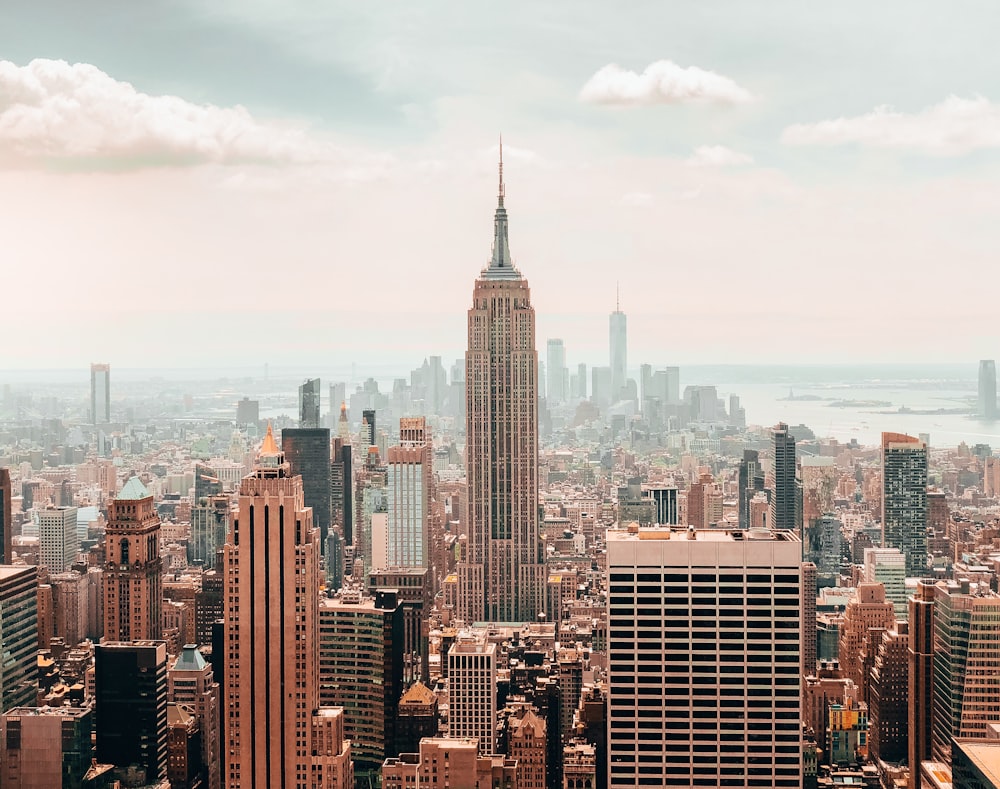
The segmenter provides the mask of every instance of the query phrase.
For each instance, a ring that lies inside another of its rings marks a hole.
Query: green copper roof
[[[205,659],[195,645],[184,645],[182,652],[175,663],[174,670],[183,671],[202,671],[207,664]]]
[[[137,476],[133,476],[128,481],[117,496],[117,500],[139,500],[150,497],[151,495],[141,482]]]

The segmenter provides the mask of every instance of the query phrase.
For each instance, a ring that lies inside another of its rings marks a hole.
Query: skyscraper
[[[339,597],[321,599],[318,606],[319,626],[318,658],[319,662],[319,700],[324,705],[343,708],[345,715],[345,736],[351,740],[356,773],[366,776],[375,774],[387,755],[394,755],[396,709],[403,687],[403,613],[394,590],[377,590],[374,597],[364,597],[356,590],[344,590]]]
[[[494,749],[494,732],[496,725],[496,713],[497,645],[475,638],[461,639],[448,650],[447,657],[450,706],[448,726],[450,738],[478,738],[480,753],[492,753]]]
[[[882,471],[883,481],[882,514],[883,546],[899,548],[906,558],[906,577],[921,576],[927,569],[927,531],[928,519],[927,486],[928,458],[926,443],[911,436],[895,433],[882,433]]]
[[[301,476],[305,506],[312,508],[314,526],[320,530],[320,540],[321,552],[325,553],[326,543],[331,522],[331,451],[330,428],[286,428],[282,430],[282,450],[289,465],[293,476]]]
[[[110,420],[110,365],[106,363],[92,363],[91,368],[91,408],[90,413],[93,424],[98,425],[108,424]]]
[[[397,446],[389,448],[388,454],[386,487],[387,491],[388,523],[387,567],[428,567],[429,536],[428,532],[429,488],[430,469],[427,464],[427,453],[424,447],[412,446]]]
[[[299,427],[304,428],[320,428],[320,378],[306,380],[299,388]]]
[[[978,405],[977,414],[987,419],[996,419],[998,414],[997,401],[997,380],[995,360],[981,360],[979,365],[978,386]]]
[[[12,489],[10,472],[8,468],[0,468],[0,565],[11,564],[13,559],[12,552]]]
[[[501,155],[499,190],[492,258],[475,283],[472,306],[468,312],[468,349],[466,355],[466,467],[468,494],[468,554],[459,568],[459,614],[466,621],[533,621],[544,608],[545,572],[538,526],[538,359],[535,342],[535,319],[528,284],[514,266],[509,249]]]
[[[104,636],[109,641],[159,640],[161,634],[162,582],[162,559],[159,552],[160,519],[153,503],[153,497],[136,477],[132,477],[110,505],[108,522],[105,533],[105,547],[107,562],[103,573],[104,587]]]
[[[612,402],[619,400],[628,379],[627,370],[627,319],[625,313],[620,310],[620,303],[616,301],[615,311],[610,314],[609,321],[610,366],[611,370],[611,398]]]
[[[565,403],[568,398],[567,386],[568,372],[565,361],[565,347],[562,339],[549,339],[547,343],[547,359],[546,363],[547,379],[547,399],[550,404],[555,405]]]
[[[992,737],[989,728],[1000,717],[1000,688],[996,682],[1000,672],[1000,641],[997,636],[997,624],[1000,620],[1000,597],[986,587],[976,589],[969,580],[942,580],[935,585],[934,622],[932,754],[935,760],[951,764],[953,738],[986,739]]]
[[[38,688],[37,674],[38,622],[38,572],[35,566],[0,566],[0,643],[2,647],[0,665],[0,713],[19,707],[35,705]]]
[[[607,538],[609,597],[608,700],[609,787],[677,786],[801,787],[800,604],[802,570],[799,539],[792,532],[732,533],[722,529],[672,531],[659,529],[644,532],[609,530]]]
[[[909,599],[909,642],[907,647],[909,712],[908,721],[908,761],[910,765],[919,766],[920,762],[931,758],[933,737],[934,703],[934,625],[935,585],[932,579],[919,579],[915,594]],[[918,789],[921,785],[919,768],[910,771],[909,789]]]
[[[33,510],[33,518],[37,524],[39,541],[39,566],[47,568],[50,573],[59,573],[69,568],[78,555],[80,548],[80,541],[77,531],[77,508],[48,506],[42,509]]]
[[[106,641],[95,646],[95,684],[96,756],[99,761],[124,769],[135,763],[145,770],[147,782],[151,784],[166,776],[167,760],[167,664],[166,643],[162,641],[137,640],[126,643]]]
[[[780,423],[772,430],[774,465],[774,494],[771,501],[769,527],[773,529],[792,530],[797,527],[796,506],[796,460],[795,437],[789,433],[787,424]]]
[[[241,482],[237,517],[224,552],[225,582],[225,720],[227,789],[260,789],[277,786],[299,789],[325,784],[324,771],[336,769],[336,755],[315,747],[328,737],[322,732],[338,723],[319,706],[317,651],[318,635],[319,533],[312,525],[312,511],[305,506],[301,477],[292,476],[269,425],[254,471]]]
[[[749,502],[757,491],[763,489],[763,473],[760,466],[758,450],[745,449],[738,470],[738,523],[741,528],[748,528],[749,522]]]

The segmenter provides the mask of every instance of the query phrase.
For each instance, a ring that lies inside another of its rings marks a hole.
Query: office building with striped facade
[[[801,543],[793,533],[759,530],[632,529],[608,532],[609,630],[609,712],[608,721],[609,787],[802,787],[800,678],[801,625],[799,608],[802,579]]]

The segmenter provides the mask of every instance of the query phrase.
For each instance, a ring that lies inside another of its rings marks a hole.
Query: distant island
[[[788,396],[783,398],[778,398],[779,401],[795,401],[799,402],[806,401],[819,401],[829,399],[818,395],[809,394],[795,395],[792,390],[789,390]]]
[[[885,408],[893,406],[890,401],[874,400],[855,400],[839,399],[828,403],[828,407],[843,408]]]

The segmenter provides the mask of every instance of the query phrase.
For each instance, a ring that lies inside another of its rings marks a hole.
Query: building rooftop
[[[116,497],[116,500],[140,500],[152,496],[142,483],[137,476],[133,476],[128,481]]]
[[[1000,786],[1000,740],[971,740],[963,738],[955,741],[955,745],[963,752],[976,768],[996,786]]]
[[[36,569],[34,565],[0,565],[0,581],[13,578],[27,571]]]
[[[780,542],[799,542],[799,538],[794,532],[782,530],[758,529],[725,529],[721,528],[707,529],[679,528],[675,529],[665,528],[640,528],[634,524],[625,529],[609,529],[607,533],[607,541],[680,540],[703,542],[775,541]]]
[[[184,645],[182,652],[178,657],[173,669],[177,671],[203,671],[207,664],[205,659],[195,645]]]

